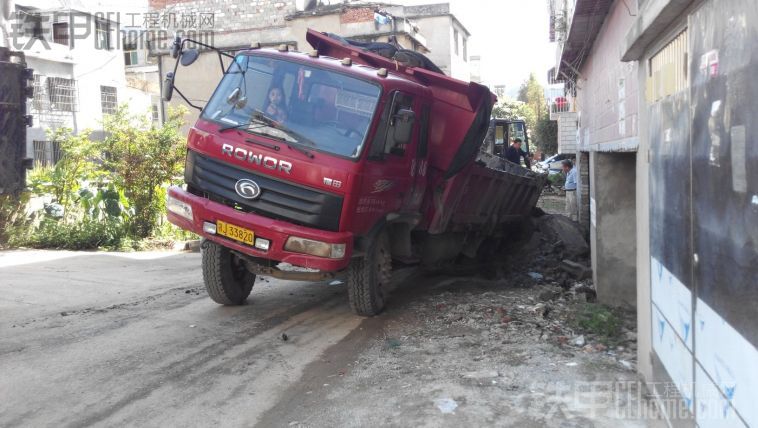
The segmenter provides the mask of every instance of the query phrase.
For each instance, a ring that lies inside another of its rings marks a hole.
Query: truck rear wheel
[[[387,288],[391,277],[392,263],[388,236],[382,232],[372,243],[364,257],[353,260],[349,266],[348,271],[347,285],[350,304],[355,313],[362,316],[374,316],[381,312],[385,305]]]
[[[224,305],[242,305],[251,292],[256,276],[247,269],[243,260],[226,248],[210,241],[205,241],[202,247],[202,268],[204,284],[209,295],[214,302]]]

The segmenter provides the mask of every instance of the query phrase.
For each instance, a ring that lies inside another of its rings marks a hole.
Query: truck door
[[[424,115],[424,108],[420,99],[412,94],[396,91],[390,95],[389,101],[383,111],[381,121],[370,147],[361,194],[358,204],[358,213],[366,212],[371,213],[410,212],[418,210],[424,192],[416,182],[425,177],[426,169],[426,159],[419,159],[418,145],[420,124]],[[410,138],[403,142],[400,135],[406,126],[410,126]],[[426,155],[425,151],[421,154]]]

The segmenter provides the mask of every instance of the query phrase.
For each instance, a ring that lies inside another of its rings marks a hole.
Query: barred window
[[[45,111],[49,109],[49,96],[44,83],[46,77],[39,74],[34,74],[33,89],[33,99],[32,106],[34,110],[39,111]]]
[[[59,77],[47,77],[47,86],[51,110],[66,111],[72,112],[77,111],[77,95],[76,80]]]
[[[60,143],[56,141],[43,141],[33,140],[34,156],[34,165],[36,168],[53,166],[60,160],[61,156]]]
[[[118,105],[117,98],[117,91],[116,87],[106,86],[100,86],[101,94],[101,105],[103,114],[115,114],[117,110]]]

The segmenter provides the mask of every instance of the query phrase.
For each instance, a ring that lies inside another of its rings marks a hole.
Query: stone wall
[[[296,11],[295,0],[227,0],[219,1],[197,0],[149,0],[150,11],[162,15],[161,22],[165,19],[175,21],[173,27],[188,30],[193,29],[192,25],[193,14],[195,20],[194,29],[209,30],[216,32],[230,32],[262,28],[274,26],[283,26],[288,15]],[[201,22],[202,18],[198,14],[204,14],[205,21]],[[213,19],[212,25],[207,19]]]

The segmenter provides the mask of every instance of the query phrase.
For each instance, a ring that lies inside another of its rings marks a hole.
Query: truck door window
[[[527,152],[531,151],[529,149],[525,131],[524,123],[520,122],[509,123],[509,136],[511,141],[516,138],[520,138],[522,142],[522,150]]]
[[[504,152],[506,133],[505,126],[502,124],[497,124],[495,128],[495,146],[493,150],[493,154],[497,156],[502,156]]]
[[[370,157],[375,158],[384,158],[384,155],[392,153],[393,154],[402,155],[405,151],[405,145],[395,141],[394,135],[395,117],[401,110],[413,110],[413,96],[400,92],[394,92],[392,96],[392,101],[382,114],[382,123],[371,146]]]

